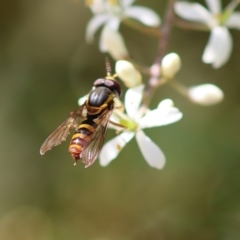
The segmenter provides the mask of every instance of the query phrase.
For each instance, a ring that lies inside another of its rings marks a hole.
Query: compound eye
[[[106,79],[105,82],[105,86],[106,86],[114,92],[117,96],[118,97],[122,96],[121,95],[121,88],[118,82],[114,80],[112,80]]]
[[[118,97],[122,96],[121,95],[121,88],[118,82],[114,80],[107,79],[101,78],[100,78],[96,80],[93,85],[96,87],[104,86],[108,88]]]
[[[96,80],[95,81],[93,84],[95,86],[104,86],[105,84],[105,79],[104,78],[100,78]]]
[[[114,84],[114,88],[117,93],[118,97],[120,97],[122,92],[121,89],[121,87],[119,83],[115,81]]]

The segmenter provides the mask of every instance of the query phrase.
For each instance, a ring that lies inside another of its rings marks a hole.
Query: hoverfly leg
[[[124,129],[128,128],[126,127],[121,124],[119,124],[110,120],[109,123],[113,125],[114,126],[119,127]]]
[[[116,134],[120,134],[122,132],[127,129],[127,127],[122,125],[123,124],[119,124],[114,122],[110,120],[109,123],[113,125],[114,126],[121,128],[123,128],[118,130],[117,129]]]

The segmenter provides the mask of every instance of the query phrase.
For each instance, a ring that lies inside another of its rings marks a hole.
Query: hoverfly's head
[[[116,96],[118,99],[121,95],[121,87],[119,83],[112,77],[110,78],[109,76],[105,78],[100,78],[95,81],[93,85],[95,86],[93,87],[106,87],[112,91]]]

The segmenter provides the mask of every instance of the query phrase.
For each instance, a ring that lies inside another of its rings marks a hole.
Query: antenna
[[[106,56],[105,61],[106,68],[107,74],[107,76],[111,76],[111,66],[108,58]]]

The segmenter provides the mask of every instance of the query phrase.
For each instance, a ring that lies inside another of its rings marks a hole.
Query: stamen
[[[114,6],[118,5],[118,0],[108,0],[109,4],[113,5]]]
[[[94,0],[85,0],[85,6],[88,7],[92,6],[94,4]]]

